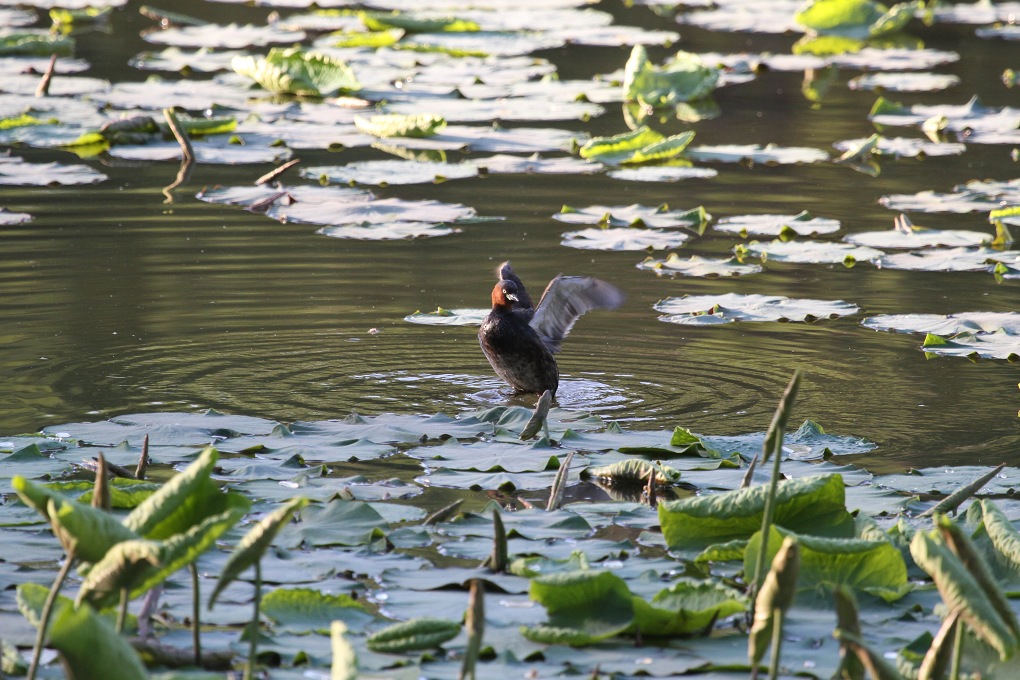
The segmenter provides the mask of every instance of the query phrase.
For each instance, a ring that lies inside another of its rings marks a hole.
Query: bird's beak
[[[503,293],[506,298],[515,302],[519,301],[518,297],[516,294],[512,293]]]

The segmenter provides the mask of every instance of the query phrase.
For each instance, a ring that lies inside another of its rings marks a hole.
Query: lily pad
[[[666,228],[698,225],[710,219],[703,207],[680,211],[672,210],[665,204],[654,207],[633,204],[628,206],[611,206],[597,205],[579,208],[564,205],[560,212],[553,215],[553,219],[570,224],[596,224],[606,227],[635,227]]]
[[[0,225],[6,226],[26,223],[32,220],[33,218],[31,214],[12,211],[5,208],[0,208]]]
[[[894,228],[889,231],[861,232],[845,236],[845,241],[855,245],[879,248],[927,248],[939,246],[958,247],[977,246],[990,243],[995,236],[982,232],[963,230],[938,230],[915,226],[906,215],[900,215],[894,222]]]
[[[858,246],[847,243],[812,241],[789,241],[775,240],[767,243],[752,241],[737,248],[750,254],[759,256],[764,261],[774,261],[798,263],[837,263],[852,264],[859,261],[876,261],[883,257],[884,252],[865,246]]]
[[[761,265],[741,263],[734,258],[725,259],[705,258],[694,254],[685,260],[675,253],[671,253],[664,259],[647,258],[636,266],[640,268],[650,270],[660,275],[677,275],[711,278],[715,277],[738,276],[758,273],[762,271]]]
[[[782,147],[772,144],[763,146],[756,144],[741,145],[731,144],[727,145],[700,146],[688,148],[686,154],[689,159],[706,162],[748,162],[769,165],[812,163],[828,160],[829,156],[825,151],[809,147]]]
[[[932,334],[927,335],[922,346],[926,353],[950,356],[957,356],[971,358],[977,357],[997,359],[1006,359],[1012,363],[1020,362],[1020,334],[1012,333],[1004,329],[1000,329],[989,333],[974,333],[966,332],[950,337],[943,337]]]
[[[94,184],[105,181],[108,176],[85,165],[69,165],[58,163],[29,163],[18,157],[0,157],[0,185],[17,186],[42,186]]]
[[[860,90],[884,90],[896,92],[927,92],[944,90],[959,84],[960,79],[957,75],[947,74],[900,72],[886,72],[882,73],[867,74],[855,77],[848,82],[849,89]]]
[[[588,174],[597,172],[603,168],[601,164],[569,157],[540,158],[537,153],[525,158],[501,154],[484,158],[472,159],[471,164],[477,167],[479,173],[500,174]]]
[[[957,247],[959,248],[935,248],[888,255],[884,255],[875,262],[876,266],[883,268],[920,271],[994,271],[997,262],[1016,262],[1020,255],[1020,251],[998,251],[987,247],[973,248]]]
[[[933,157],[955,155],[961,155],[966,149],[966,145],[959,143],[935,142],[919,139],[899,137],[891,138],[878,136],[874,144],[868,144],[867,152],[879,155],[897,157]],[[853,139],[834,143],[834,147],[847,153],[863,147],[868,143],[870,139]]]
[[[670,231],[659,229],[648,229],[632,227],[608,228],[593,228],[563,233],[562,245],[579,249],[598,250],[626,250],[667,249],[681,247],[692,235],[678,230]]]
[[[464,308],[456,309],[445,309],[440,307],[435,312],[424,313],[418,310],[413,314],[404,317],[404,321],[421,324],[430,325],[466,325],[479,326],[490,311],[489,309],[470,309]]]
[[[977,211],[988,211],[1000,208],[1004,205],[1020,205],[1020,178],[1006,181],[988,181],[974,180],[955,187],[953,193],[938,193],[931,190],[922,191],[912,195],[899,194],[887,195],[880,198],[879,202],[889,209],[907,211],[963,213]]]
[[[790,231],[800,236],[834,233],[840,229],[840,221],[828,218],[815,217],[806,211],[793,215],[754,214],[724,217],[719,219],[714,226],[716,230],[729,233],[736,233],[745,237],[749,235],[780,236]]]
[[[439,237],[459,233],[460,229],[442,224],[422,222],[399,221],[380,224],[331,226],[321,228],[315,232],[332,238],[375,241],[396,240]]]
[[[656,303],[653,308],[664,314],[658,319],[670,323],[693,325],[707,325],[740,321],[758,322],[775,321],[794,321],[811,322],[818,319],[831,318],[856,314],[860,310],[856,305],[842,301],[831,301],[807,299],[793,299],[780,296],[771,296],[755,294],[747,295],[729,293],[721,295],[686,296],[679,298],[667,298]]]
[[[205,24],[194,26],[185,26],[150,32],[143,34],[143,38],[149,43],[195,48],[216,48],[237,49],[265,46],[275,44],[285,44],[301,42],[305,39],[305,33],[301,31],[289,31],[270,26],[242,25],[233,23],[228,25]]]
[[[862,319],[862,325],[871,329],[913,333],[935,334],[942,336],[964,333],[986,333],[1004,329],[1015,335],[1020,335],[1020,312],[964,312],[946,315],[930,314],[895,314],[879,315]]]
[[[674,182],[686,179],[707,179],[719,175],[716,169],[695,167],[689,164],[667,164],[663,165],[631,167],[615,169],[607,173],[608,176],[617,179],[629,181],[652,182]]]
[[[478,169],[474,162],[449,163],[406,160],[355,161],[344,165],[306,167],[300,172],[303,177],[343,183],[376,185],[380,186],[431,183],[437,183],[450,179],[457,179],[478,176]]]

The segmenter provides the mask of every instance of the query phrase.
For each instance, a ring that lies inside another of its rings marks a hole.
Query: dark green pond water
[[[473,327],[423,327],[402,320],[415,310],[487,306],[496,264],[510,258],[524,281],[538,291],[556,273],[598,275],[628,294],[621,310],[589,314],[578,323],[560,355],[560,405],[654,428],[682,425],[704,434],[736,434],[765,429],[790,373],[799,366],[805,377],[793,421],[812,418],[834,433],[865,437],[879,447],[858,461],[879,472],[940,464],[992,464],[1016,459],[1020,434],[1017,367],[1005,361],[926,357],[919,347],[924,336],[878,332],[860,326],[862,318],[879,314],[1015,311],[1019,283],[980,273],[898,271],[873,267],[767,262],[762,274],[732,279],[668,278],[635,268],[648,253],[580,250],[559,245],[567,226],[550,218],[564,204],[704,206],[715,218],[754,213],[794,214],[802,211],[842,221],[841,235],[891,228],[896,213],[877,203],[882,195],[948,190],[972,179],[1010,180],[1018,175],[1010,144],[969,144],[962,155],[923,159],[881,157],[878,177],[831,163],[774,166],[699,162],[720,172],[716,178],[644,183],[593,175],[500,175],[434,184],[371,188],[377,196],[462,203],[504,220],[460,225],[460,234],[399,242],[328,239],[309,224],[287,223],[194,198],[203,187],[248,185],[273,166],[198,164],[168,205],[161,190],[177,175],[177,162],[129,162],[102,157],[81,161],[69,152],[17,147],[12,153],[33,162],[87,163],[110,176],[105,182],[81,187],[0,186],[0,206],[34,215],[33,222],[0,227],[0,434],[24,433],[49,425],[143,411],[217,410],[287,421],[387,412],[452,414],[510,399],[480,353]],[[859,70],[843,69],[819,104],[802,95],[804,72],[769,71],[750,82],[716,90],[719,118],[686,126],[674,120],[663,131],[696,130],[696,144],[773,144],[832,150],[832,143],[873,134],[867,114],[878,95],[846,87]],[[1016,42],[976,39],[971,25],[911,26],[929,48],[958,52],[963,59],[934,69],[962,79],[943,93],[890,93],[905,104],[962,104],[975,94],[989,107],[1018,105],[1017,91],[1001,84],[1002,69],[1020,66]],[[651,306],[663,297],[731,292],[850,301],[862,308],[858,315],[812,323],[740,323],[698,327],[662,323]],[[788,52],[798,36],[708,31],[676,23],[671,15],[609,1],[594,7],[612,13],[619,24],[681,32],[678,46],[648,49],[656,64],[678,47],[694,52]],[[127,66],[128,58],[149,48],[138,32],[154,25],[130,2],[110,19],[110,33],[83,33],[76,54],[92,65],[84,74],[117,82],[144,80],[149,74]],[[585,79],[623,67],[631,47],[572,45],[536,53],[555,64],[562,79]],[[263,23],[269,9],[191,1],[174,3],[174,10],[217,22]],[[594,119],[533,123],[605,136],[627,129],[619,104]],[[915,223],[934,228],[989,230],[986,212],[911,214]],[[300,149],[303,167],[389,157],[362,146],[338,152]],[[742,239],[710,228],[679,253],[723,256]],[[920,137],[919,130],[896,129],[893,133]],[[311,184],[291,171],[290,184]]]

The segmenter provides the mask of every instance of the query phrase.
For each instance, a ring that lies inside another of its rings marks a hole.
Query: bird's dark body
[[[549,389],[554,395],[558,387],[558,368],[554,357],[528,322],[531,315],[523,310],[501,309],[488,314],[479,331],[479,340],[483,351],[498,376],[506,382],[517,392],[534,392],[541,393]]]
[[[478,337],[483,352],[497,374],[517,392],[555,393],[559,384],[559,373],[554,353],[558,352],[563,340],[578,317],[592,309],[617,307],[623,300],[623,294],[612,285],[590,277],[556,277],[550,282],[536,307],[524,286],[507,261],[498,268],[499,280],[491,292],[492,309],[480,327]]]

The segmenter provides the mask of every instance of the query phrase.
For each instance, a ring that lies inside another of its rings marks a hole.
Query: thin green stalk
[[[962,655],[964,632],[964,625],[962,621],[957,621],[954,641],[953,652],[949,677],[950,680],[959,680]]]
[[[776,609],[773,614],[773,626],[771,646],[771,655],[769,669],[769,680],[777,680],[779,677],[779,672],[781,653],[783,626],[785,619],[785,612],[781,609]]]
[[[198,571],[194,561],[188,566],[191,573],[193,596],[192,627],[192,633],[194,656],[194,662],[196,666],[201,666],[200,613],[200,584]]]
[[[760,588],[768,569],[768,538],[773,521],[775,497],[777,492],[780,475],[780,464],[782,456],[783,433],[799,388],[800,372],[796,369],[781,399],[767,433],[761,459],[763,463],[767,461],[770,455],[774,457],[769,489],[764,506],[761,533],[762,537],[760,550],[756,562],[753,580],[750,584],[752,599]]]
[[[65,556],[65,562],[58,573],[48,594],[42,610],[32,657],[26,680],[34,680],[37,673],[42,651],[45,641],[50,618],[59,592],[75,560],[73,553]]]
[[[256,662],[257,642],[259,631],[261,588],[261,574],[260,561],[256,561],[254,565],[255,573],[255,587],[253,620],[250,628],[249,655],[248,662],[245,669],[244,676],[244,680],[250,680],[253,676]]]
[[[116,620],[115,629],[118,634],[123,633],[124,628],[127,617],[129,598],[129,592],[128,588],[122,588],[120,592],[120,598],[118,611],[118,615]]]

